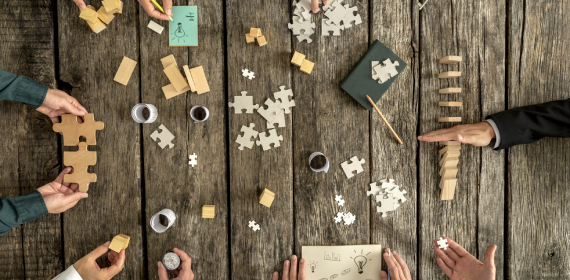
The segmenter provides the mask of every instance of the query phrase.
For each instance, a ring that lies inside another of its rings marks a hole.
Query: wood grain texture
[[[570,230],[570,221],[568,205],[570,176],[570,159],[567,154],[570,149],[570,139],[560,138],[546,138],[532,144],[515,146],[509,149],[508,156],[509,168],[508,187],[508,276],[512,279],[566,279],[570,277],[570,240],[567,235]],[[568,3],[556,1],[538,2],[529,1],[519,2],[509,2],[510,20],[509,52],[508,107],[512,108],[551,101],[570,98],[569,84],[570,65],[563,58],[570,52],[568,28],[567,14],[570,10]]]
[[[402,0],[390,2],[391,9],[386,9],[386,2],[377,0],[372,2],[371,25],[371,40],[377,39],[382,42],[404,60],[408,65],[404,71],[400,73],[393,85],[377,104],[380,110],[402,140],[404,145],[398,144],[380,117],[371,110],[370,127],[371,135],[372,163],[371,182],[378,182],[382,179],[392,178],[403,189],[407,191],[407,202],[403,203],[396,211],[388,213],[388,217],[382,218],[375,210],[377,205],[376,200],[372,198],[371,228],[372,242],[397,251],[409,266],[412,277],[416,280],[417,252],[417,185],[417,142],[416,138],[417,132],[419,92],[418,51],[419,13],[416,7],[417,1]]]
[[[267,122],[259,113],[247,114],[234,114],[233,109],[229,110],[228,121],[228,150],[230,165],[230,183],[231,263],[232,279],[269,279],[274,271],[281,271],[284,260],[289,258],[293,252],[293,151],[292,116],[298,108],[294,106],[292,114],[286,115],[286,128],[276,128],[277,134],[284,136],[280,147],[264,151],[261,146],[254,145],[252,149],[238,150],[238,144],[234,142],[238,136],[242,125],[255,124],[255,129],[261,133],[267,131]],[[242,91],[247,91],[249,95],[254,96],[253,103],[263,105],[268,98],[274,99],[273,93],[279,91],[279,86],[291,87],[291,37],[287,24],[290,19],[289,14],[290,9],[288,1],[238,0],[226,1],[228,96],[227,100],[231,100]],[[270,44],[263,47],[245,43],[243,36],[252,27],[260,28]],[[271,209],[261,205],[258,198],[265,187],[276,193]],[[255,78],[251,80],[242,76],[241,68],[255,72]],[[256,221],[262,229],[255,232],[248,227],[248,221]],[[300,98],[300,92],[294,91],[294,99]]]
[[[489,0],[476,2],[462,1],[441,1],[433,2],[421,12],[421,40],[420,44],[421,76],[420,133],[424,134],[433,130],[451,126],[451,124],[437,123],[436,118],[453,115],[462,117],[463,123],[474,123],[482,120],[482,103],[491,106],[485,113],[501,110],[500,104],[491,104],[497,100],[502,100],[504,95],[504,28],[505,16],[502,12],[506,2]],[[433,260],[424,256],[434,255],[432,241],[440,236],[450,237],[471,253],[483,260],[484,248],[492,244],[504,245],[503,237],[502,218],[504,214],[501,192],[501,171],[496,171],[491,167],[502,168],[502,155],[486,155],[487,162],[483,165],[481,148],[465,145],[462,149],[458,167],[457,184],[453,201],[440,201],[439,177],[437,173],[439,158],[437,154],[438,144],[421,142],[420,146],[419,177],[420,193],[419,206],[420,227],[419,266],[419,279],[439,279],[445,275]],[[456,65],[443,65],[438,63],[438,59],[447,55],[457,55],[463,57],[463,61]],[[463,93],[457,96],[447,96],[437,94],[438,89],[448,87],[463,87]],[[462,108],[440,108],[435,104],[442,101],[458,101],[464,103]],[[437,79],[438,74],[447,71],[460,71],[463,75],[459,78],[447,79]],[[503,263],[500,249],[495,259],[497,263]],[[493,186],[499,189],[489,193],[482,192]],[[494,205],[484,209],[477,206]]]
[[[96,119],[105,123],[105,129],[97,132],[97,146],[89,146],[89,150],[97,151],[97,164],[88,171],[97,174],[97,182],[89,185],[89,198],[83,200],[64,214],[65,267],[67,267],[105,242],[111,240],[116,234],[124,234],[131,237],[124,269],[112,279],[138,279],[145,278],[146,265],[143,258],[142,227],[146,222],[142,220],[141,207],[141,184],[140,125],[134,122],[130,115],[132,107],[140,101],[140,73],[134,72],[127,86],[116,83],[113,79],[123,57],[139,58],[138,25],[138,4],[134,2],[126,3],[121,14],[117,15],[104,32],[96,34],[91,31],[84,21],[78,18],[79,9],[68,1],[62,0],[57,2],[58,12],[60,79],[73,87],[71,93]],[[64,150],[72,150],[76,147],[64,147]],[[100,264],[105,266],[105,261],[100,260]]]
[[[57,135],[51,129],[51,122],[49,118],[29,107],[13,102],[0,102],[0,130],[2,134],[2,143],[0,147],[0,197],[14,197],[28,193],[53,180],[58,176],[59,164]],[[0,6],[0,69],[19,75],[24,75],[51,88],[55,88],[54,44],[53,1],[21,1],[17,2],[3,1]],[[0,279],[50,279],[62,270],[62,243],[60,215],[49,214],[14,229],[0,238]]]
[[[226,142],[226,109],[224,65],[223,1],[174,1],[174,5],[198,5],[199,43],[197,47],[168,47],[168,31],[160,35],[145,27],[150,18],[143,9],[139,9],[139,16],[141,40],[141,61],[142,101],[155,105],[158,110],[158,118],[153,124],[143,125],[143,140],[146,200],[146,218],[147,248],[148,258],[147,271],[149,279],[158,279],[157,264],[167,250],[175,247],[184,250],[192,259],[192,269],[198,279],[229,279],[228,214],[227,202],[228,198]],[[170,82],[162,72],[161,58],[173,53],[178,66],[187,65],[191,68],[202,65],[209,83],[211,92],[200,95],[189,91],[166,101],[160,88]],[[171,228],[160,234],[153,231],[149,225],[150,217],[164,208],[168,208],[175,212],[177,219]],[[164,124],[176,137],[173,141],[175,147],[162,149],[149,136],[160,124]],[[188,113],[194,105],[202,105],[209,109],[210,115],[206,121],[195,124]],[[215,219],[202,219],[203,205],[215,205]],[[188,164],[189,157],[196,152],[198,164],[194,167]],[[167,27],[168,23],[161,20],[160,25]]]
[[[293,72],[293,77],[296,107],[293,112],[294,127],[295,199],[295,252],[301,252],[302,246],[326,245],[353,245],[370,243],[370,206],[367,202],[366,193],[370,179],[371,158],[369,144],[369,124],[370,112],[364,108],[339,87],[340,82],[344,79],[366,51],[369,45],[368,20],[368,1],[351,1],[344,2],[357,7],[363,23],[343,31],[343,36],[321,36],[321,24],[318,24],[311,45],[304,42],[299,43],[293,35],[293,50],[306,55],[305,58],[315,63],[312,73],[308,75],[300,71],[297,66],[289,64]],[[330,162],[329,173],[316,173],[311,171],[308,160],[311,153],[319,151],[326,155]],[[363,166],[364,171],[348,179],[340,165],[354,156],[365,159]],[[350,212],[356,216],[354,224],[335,223],[334,218],[338,212]],[[325,15],[321,12],[313,15],[314,22],[321,23]],[[339,206],[335,200],[335,195],[342,195],[345,202],[343,207]],[[286,60],[291,61],[293,52],[287,55]],[[390,136],[390,141],[396,141]]]

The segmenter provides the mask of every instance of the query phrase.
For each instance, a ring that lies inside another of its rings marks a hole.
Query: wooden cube
[[[103,22],[106,24],[108,24],[114,19],[114,15],[109,13],[107,13],[106,9],[103,7],[102,7],[97,11],[98,15],[98,18]]]
[[[126,85],[127,85],[130,78],[131,77],[137,62],[126,57],[124,57],[118,70],[114,78],[115,81],[121,84]]]
[[[112,14],[119,12],[119,8],[120,10],[121,8],[120,2],[118,2],[115,0],[103,0],[102,3],[105,8],[106,12]]]
[[[462,102],[439,102],[439,106],[442,107],[462,107]]]
[[[262,35],[261,32],[260,28],[250,28],[250,36],[256,38],[257,38]]]
[[[98,18],[98,13],[93,10],[89,9],[86,9],[82,10],[79,16],[81,18],[88,22],[92,23],[96,23],[96,21]]]
[[[457,179],[442,179],[440,182],[440,186],[441,190],[440,199],[443,200],[452,200],[454,197],[455,188],[457,183]]]
[[[204,205],[202,208],[202,218],[214,218],[215,216],[215,205]]]
[[[197,94],[201,94],[210,91],[205,75],[204,71],[202,66],[201,66],[190,69],[190,74],[191,72],[192,79],[196,88]]]
[[[439,153],[440,155],[445,153],[449,151],[460,151],[461,149],[461,145],[450,145],[452,146],[447,146],[439,150]]]
[[[115,236],[111,242],[108,248],[118,253],[120,253],[120,251],[127,248],[130,240],[130,237],[122,234],[118,234],[120,235]]]
[[[301,71],[306,73],[309,74],[311,73],[314,66],[314,63],[306,59],[305,59],[302,64],[300,69]]]
[[[251,43],[255,42],[255,37],[252,37],[249,33],[244,35],[246,36],[246,41],[247,43]]]
[[[438,76],[438,78],[452,78],[459,77],[461,76],[461,72],[457,71],[448,71],[446,72],[440,73]]]
[[[97,17],[96,22],[96,23],[87,22],[87,23],[91,29],[94,33],[99,33],[103,30],[106,29],[106,25],[100,20]]]
[[[273,201],[275,196],[274,193],[269,190],[265,188],[261,195],[259,199],[259,203],[267,207],[270,207]]]
[[[439,93],[442,94],[448,94],[461,93],[462,91],[462,89],[460,88],[454,88],[450,87],[450,88],[439,89]]]
[[[291,61],[291,63],[300,67],[305,59],[305,55],[295,51],[295,52]]]
[[[458,63],[462,61],[462,57],[458,56],[448,56],[441,58],[439,61],[439,63],[444,64],[454,64]]]
[[[259,46],[263,46],[267,44],[267,42],[264,36],[259,36],[257,39],[257,41]]]
[[[462,118],[460,117],[441,117],[443,118],[438,118],[438,122],[461,122],[462,120]]]

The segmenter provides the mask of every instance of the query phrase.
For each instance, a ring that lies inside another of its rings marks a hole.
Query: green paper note
[[[376,103],[383,95],[397,78],[397,76],[406,68],[407,64],[387,47],[377,40],[375,40],[373,44],[344,80],[341,82],[340,87],[345,91],[359,103],[368,110],[372,110],[372,106],[366,97],[367,95]],[[372,79],[372,70],[371,61],[379,61],[381,65],[385,59],[389,59],[393,62],[398,61],[400,65],[396,67],[398,74],[387,81],[381,84],[376,80]]]
[[[198,31],[197,6],[173,6],[172,9],[173,16],[172,17],[173,21],[169,21],[169,47],[198,46]]]

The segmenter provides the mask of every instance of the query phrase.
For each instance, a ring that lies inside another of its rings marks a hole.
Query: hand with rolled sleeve
[[[78,191],[78,184],[74,183],[63,183],[63,179],[64,175],[73,172],[73,167],[66,167],[55,180],[37,189],[43,197],[48,212],[54,214],[58,214],[63,212],[74,206],[82,199],[88,197],[88,194],[83,192]]]
[[[438,239],[433,241],[435,245],[433,249],[438,256],[436,260],[438,265],[451,280],[494,280],[495,278],[496,270],[494,262],[494,255],[497,247],[496,245],[492,245],[487,248],[485,254],[485,263],[481,262],[462,247],[454,241],[446,237],[442,237],[448,240],[446,241],[449,246],[446,250],[441,250],[437,244]]]
[[[172,9],[172,0],[162,0],[162,5],[161,5],[164,10],[165,13],[163,13],[149,0],[137,0],[139,3],[149,16],[161,20],[166,20],[166,21],[170,20],[169,16],[173,16]],[[160,4],[158,1],[156,2]]]
[[[60,123],[59,117],[64,114],[71,114],[82,117],[88,112],[75,98],[70,96],[66,93],[60,90],[54,89],[48,89],[46,95],[42,104],[36,110],[46,115],[51,119],[52,123]]]
[[[283,271],[282,280],[306,280],[305,272],[306,274],[305,265],[305,260],[301,259],[298,263],[298,258],[296,255],[292,255],[290,260],[286,260],[283,265]],[[272,275],[272,280],[279,280],[279,274],[276,270]]]
[[[167,270],[164,266],[160,260],[157,264],[158,266],[158,275],[160,280],[169,280],[168,274],[174,273],[178,276],[174,280],[194,280],[194,274],[191,268],[191,258],[183,251],[174,247],[173,252],[180,257],[181,263],[179,267],[175,270]]]
[[[97,280],[110,279],[122,271],[124,267],[125,258],[126,258],[124,249],[119,253],[109,250],[110,241],[108,241],[101,245],[91,252],[76,262],[73,266],[83,280]],[[111,265],[105,268],[100,268],[96,261],[100,257],[107,252],[108,250],[108,259]]]

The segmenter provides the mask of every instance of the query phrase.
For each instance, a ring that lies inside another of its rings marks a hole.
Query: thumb
[[[90,259],[94,259],[93,260],[98,258],[107,252],[110,244],[110,241],[108,241],[98,247],[90,253],[89,254]]]
[[[78,108],[68,101],[64,101],[62,105],[62,109],[67,113],[69,113],[78,116],[82,116],[86,113],[85,112]]]
[[[489,266],[493,268],[495,267],[494,263],[494,259],[495,253],[497,246],[495,245],[490,245],[486,250],[484,257],[484,264],[485,266]]]
[[[87,198],[88,196],[88,194],[83,192],[79,192],[79,191],[72,194],[66,195],[63,199],[63,204],[65,205],[78,201],[83,198]]]
[[[166,269],[160,261],[157,263],[158,267],[158,276],[160,280],[168,280],[168,274]]]

